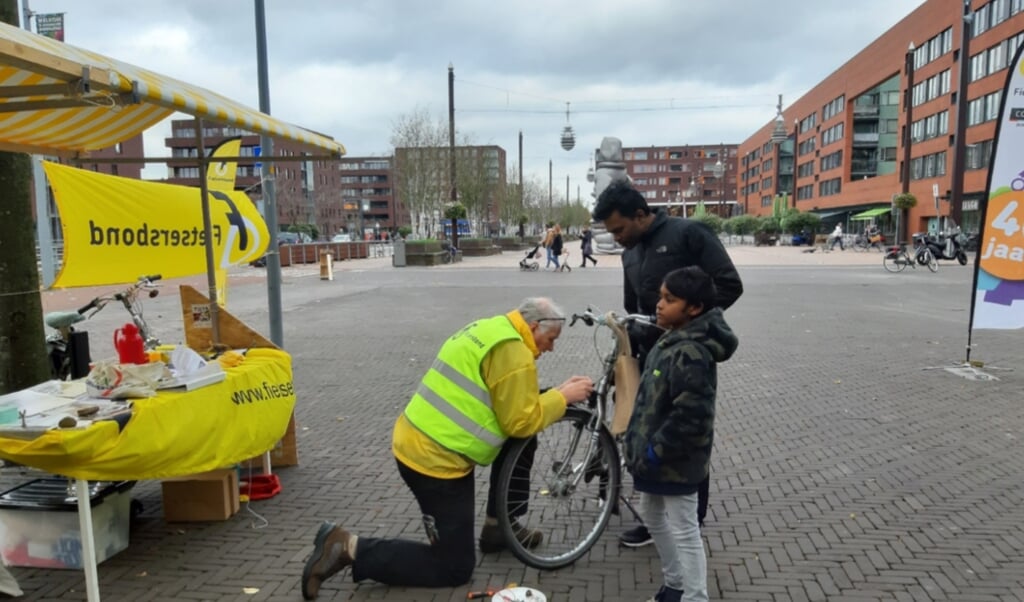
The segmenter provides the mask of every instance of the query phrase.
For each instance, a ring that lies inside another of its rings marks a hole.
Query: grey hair
[[[545,297],[531,297],[523,300],[516,309],[527,323],[538,322],[540,328],[545,331],[550,331],[557,328],[561,328],[562,324],[561,321],[565,319],[565,314],[563,310],[549,298]]]

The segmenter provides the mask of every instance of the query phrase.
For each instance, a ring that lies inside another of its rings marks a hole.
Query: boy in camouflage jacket
[[[664,583],[653,599],[658,602],[677,602],[681,600],[707,600],[706,560],[697,517],[697,488],[708,473],[713,442],[717,372],[717,363],[729,359],[737,348],[738,340],[724,320],[721,308],[713,307],[715,288],[710,277],[697,266],[672,271],[664,278],[657,307],[657,324],[667,329],[647,358],[630,422],[625,437],[624,449],[627,469],[633,474],[635,489],[641,492],[640,512],[653,538],[661,559]]]

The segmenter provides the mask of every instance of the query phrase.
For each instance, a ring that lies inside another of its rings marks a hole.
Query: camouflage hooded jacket
[[[708,473],[713,442],[717,375],[717,363],[729,359],[737,348],[738,340],[725,321],[721,308],[712,308],[682,328],[665,332],[647,357],[632,415],[625,436],[624,450],[627,467],[633,475],[636,490],[665,495],[691,494]]]

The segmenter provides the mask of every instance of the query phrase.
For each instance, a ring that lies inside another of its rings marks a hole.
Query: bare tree
[[[430,219],[434,211],[439,211],[448,197],[447,176],[448,172],[447,125],[439,119],[434,122],[425,107],[417,107],[411,113],[401,115],[393,123],[391,141],[394,159],[395,195],[401,206],[409,212],[413,230],[417,236],[432,236]]]
[[[49,377],[42,317],[42,309],[35,249],[34,227],[30,189],[31,169],[30,159],[26,154],[0,152],[0,250],[0,360],[0,394],[18,390],[40,383]],[[1,0],[0,5],[0,21],[19,26],[17,0]]]

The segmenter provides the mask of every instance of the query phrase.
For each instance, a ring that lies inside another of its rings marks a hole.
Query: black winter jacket
[[[742,281],[731,259],[718,237],[706,226],[698,221],[669,216],[658,210],[651,224],[637,245],[623,252],[622,257],[624,272],[624,309],[630,313],[654,315],[663,279],[672,270],[693,265],[701,267],[714,281],[718,294],[714,305],[724,310],[731,306],[743,293]],[[642,332],[634,332],[634,347],[640,347],[639,352],[652,347],[662,331],[646,327]]]
[[[715,308],[697,317],[682,329],[665,331],[647,357],[633,411],[625,436],[624,453],[626,466],[634,476],[634,487],[640,491],[665,495],[693,494],[699,484],[708,474],[713,443],[717,373],[717,363],[730,359],[738,345],[738,340],[725,321],[721,309]]]

